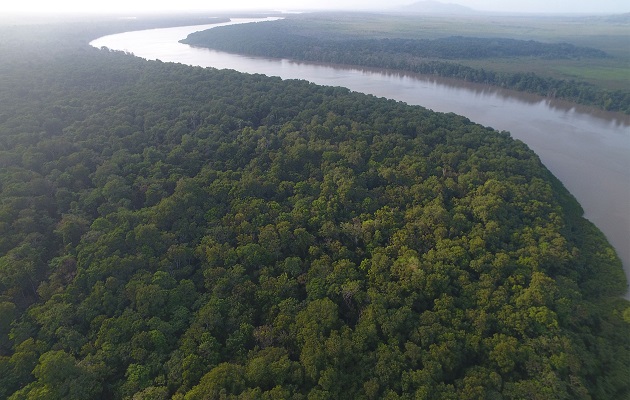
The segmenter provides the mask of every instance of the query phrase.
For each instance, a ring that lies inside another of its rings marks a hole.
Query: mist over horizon
[[[335,1],[331,0],[316,1],[312,0],[301,0],[297,2],[282,0],[273,0],[262,4],[251,0],[235,0],[226,5],[213,4],[209,7],[207,3],[199,0],[186,0],[177,2],[167,1],[158,1],[154,2],[140,1],[134,2],[115,0],[104,3],[88,3],[69,0],[50,2],[42,0],[32,0],[3,5],[0,9],[0,19],[11,14],[60,15],[68,14],[79,15],[92,15],[149,14],[215,12],[245,12],[330,11],[349,11],[390,12],[405,11],[433,13],[450,13],[457,14],[470,12],[475,13],[518,14],[590,14],[597,15],[630,13],[630,6],[625,2],[615,0],[594,2],[583,0],[558,4],[540,0],[517,4],[492,0],[428,1],[413,1],[397,0],[385,3],[379,0],[368,0],[364,1],[350,0]]]

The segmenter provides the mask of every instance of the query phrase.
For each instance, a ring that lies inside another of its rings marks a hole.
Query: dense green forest
[[[569,59],[603,59],[611,56],[602,50],[565,43],[547,43],[539,41],[497,37],[448,36],[428,39],[387,37],[359,38],[328,31],[326,25],[319,26],[304,16],[264,23],[227,26],[191,34],[183,42],[191,45],[250,55],[392,69],[462,79],[467,81],[494,85],[506,88],[529,92],[553,98],[559,98],[612,111],[619,111],[630,114],[630,91],[621,89],[609,90],[590,83],[547,76],[528,71],[507,72],[494,70],[491,61],[499,59],[529,60],[536,59],[543,63],[548,60]],[[486,60],[486,68],[467,65],[462,61]]]
[[[124,53],[93,49],[86,42],[105,29],[102,25],[66,25],[62,27],[4,28],[0,37],[0,303],[0,398],[16,399],[383,399],[622,399],[630,395],[630,305],[621,296],[627,285],[619,260],[601,233],[583,217],[580,206],[524,143],[461,117],[307,82],[143,60]]]

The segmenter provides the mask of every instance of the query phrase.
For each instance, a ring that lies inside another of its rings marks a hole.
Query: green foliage
[[[617,298],[627,288],[618,259],[599,231],[582,217],[580,207],[523,143],[460,117],[305,82],[140,60],[126,54],[93,49],[57,36],[56,44],[22,44],[20,51],[9,46],[0,64],[0,230],[0,398],[189,398],[299,399],[316,398],[622,398],[628,395],[629,330],[627,301]]]
[[[335,35],[322,26],[321,16],[315,16],[312,21],[302,17],[261,24],[246,24],[229,26],[192,33],[182,43],[242,54],[340,64],[392,69],[461,79],[471,82],[495,85],[500,87],[533,93],[552,98],[559,98],[612,111],[630,113],[630,93],[625,90],[607,90],[589,83],[572,79],[561,79],[543,74],[524,70],[505,72],[495,69],[492,65],[505,59],[516,60],[516,64],[540,59],[546,65],[550,60],[573,59],[603,59],[608,57],[607,53],[594,48],[577,46],[567,43],[547,43],[531,40],[519,40],[510,38],[454,36],[429,39],[417,39],[393,37],[379,38],[358,38]],[[486,60],[485,67],[475,67],[466,62],[472,60]],[[345,20],[344,24],[351,25],[357,21]]]

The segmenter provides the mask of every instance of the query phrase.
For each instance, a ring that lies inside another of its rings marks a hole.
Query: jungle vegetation
[[[545,22],[506,18],[499,22],[489,17],[482,18],[456,17],[446,26],[445,17],[373,16],[369,15],[308,14],[271,22],[230,26],[193,33],[182,43],[230,52],[260,56],[389,69],[454,78],[532,93],[552,98],[558,98],[611,111],[630,113],[630,92],[628,70],[630,63],[630,53],[608,44],[608,52],[601,49],[601,43],[612,37],[611,43],[630,34],[629,18],[621,22],[595,21],[588,19],[559,19]],[[549,35],[551,21],[563,27],[570,23],[580,27],[590,41],[579,36],[578,45],[569,42],[575,38]],[[612,27],[605,37],[600,30],[593,30],[590,25]],[[546,36],[535,35],[537,31],[547,32]],[[600,40],[594,42],[592,38],[600,36]],[[504,27],[514,24],[511,30]]]
[[[0,48],[0,198],[0,399],[342,399],[456,399],[461,398],[622,399],[630,393],[630,306],[621,296],[628,287],[618,257],[600,232],[582,216],[581,207],[524,143],[456,115],[439,113],[335,87],[321,87],[307,82],[143,60],[128,54],[90,48],[86,40],[104,27],[65,24],[63,28],[4,28]]]

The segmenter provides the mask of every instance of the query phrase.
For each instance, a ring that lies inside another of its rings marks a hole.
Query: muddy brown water
[[[347,87],[351,90],[397,100],[442,112],[451,112],[465,116],[474,122],[500,130],[509,131],[514,138],[521,140],[537,153],[544,165],[557,177],[582,205],[586,217],[604,233],[621,258],[626,275],[630,277],[630,117],[619,113],[604,112],[566,102],[551,100],[533,95],[455,80],[385,70],[357,68],[237,55],[194,47],[178,43],[190,33],[228,24],[257,22],[255,19],[233,19],[232,23],[214,25],[192,26],[129,32],[102,37],[90,43],[93,47],[126,51],[146,59],[222,69],[231,69],[247,73],[257,73],[289,79],[302,79],[323,85]]]

